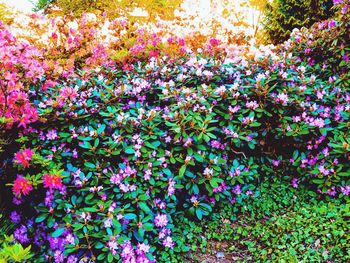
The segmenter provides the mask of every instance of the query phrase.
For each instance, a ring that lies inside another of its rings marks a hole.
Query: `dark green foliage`
[[[223,252],[226,260],[234,258],[236,262],[323,262],[327,260],[333,262],[344,262],[350,260],[349,247],[349,236],[345,233],[349,232],[349,204],[344,204],[338,200],[318,200],[309,196],[313,194],[303,187],[292,189],[284,180],[265,180],[256,190],[256,195],[250,197],[245,196],[241,203],[237,203],[233,206],[226,206],[218,213],[214,214],[206,220],[199,223],[189,222],[184,218],[179,225],[188,225],[183,238],[185,243],[190,244],[190,252],[184,255],[183,262],[201,262],[205,259],[220,262],[216,257],[218,251]],[[233,214],[238,214],[236,218],[231,218]]]
[[[270,39],[275,45],[288,39],[291,33],[294,28],[309,27],[314,23],[331,17],[335,14],[332,9],[333,1],[331,0],[273,0],[271,4],[267,4],[265,11],[265,15],[264,28]]]
[[[34,11],[46,10],[50,7],[49,6],[57,2],[56,0],[38,0],[35,4]]]

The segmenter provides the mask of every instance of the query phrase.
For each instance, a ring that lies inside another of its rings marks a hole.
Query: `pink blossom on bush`
[[[60,175],[54,174],[53,175],[49,174],[45,174],[43,177],[43,183],[45,188],[49,188],[51,192],[54,189],[62,190],[63,185],[62,183],[62,179]]]
[[[165,227],[168,223],[167,215],[165,214],[157,214],[155,217],[154,222],[157,227]]]
[[[17,196],[20,196],[21,194],[26,195],[28,195],[30,191],[32,191],[33,190],[32,183],[28,180],[19,175],[14,182],[13,189],[12,188],[13,193]]]
[[[24,167],[29,167],[30,163],[29,163],[32,159],[32,157],[34,153],[30,148],[23,150],[16,153],[14,158],[16,162],[20,164]]]

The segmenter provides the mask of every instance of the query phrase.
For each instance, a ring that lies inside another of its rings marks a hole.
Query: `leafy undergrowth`
[[[350,205],[336,200],[319,200],[306,188],[291,189],[287,184],[277,180],[273,182],[264,182],[260,185],[256,195],[249,198],[249,202],[242,200],[239,206],[222,208],[220,212],[215,214],[208,220],[197,223],[189,222],[185,219],[180,223],[191,226],[184,236],[186,244],[192,244],[189,252],[182,258],[186,262],[270,262],[311,262],[344,262],[350,260],[350,238],[349,234],[350,228]]]

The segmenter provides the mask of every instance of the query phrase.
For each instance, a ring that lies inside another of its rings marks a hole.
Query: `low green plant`
[[[347,234],[350,229],[348,222],[350,214],[350,204],[336,200],[320,200],[314,196],[305,186],[293,190],[285,181],[275,180],[266,180],[257,188],[254,196],[247,197],[243,202],[235,206],[236,210],[232,207],[223,207],[221,211],[214,214],[200,223],[190,222],[186,219],[181,219],[179,224],[184,226],[184,243],[192,244],[188,249],[192,252],[184,254],[184,259],[199,262],[206,257],[215,256],[216,252],[222,250],[227,256],[237,256],[237,262],[245,262],[250,259],[256,262],[298,262],[302,261],[317,262],[329,260],[335,262],[350,259],[349,246],[350,238]]]
[[[31,247],[30,245],[25,248],[19,243],[15,241],[13,235],[9,236],[5,235],[3,240],[0,240],[0,263],[15,262],[25,262],[30,259],[31,259],[33,255],[30,251]]]

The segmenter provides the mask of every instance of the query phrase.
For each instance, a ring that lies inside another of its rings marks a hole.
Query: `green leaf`
[[[167,168],[163,170],[163,173],[169,176],[172,176],[172,172],[168,169]]]
[[[100,141],[99,138],[96,138],[95,143],[94,141],[94,146],[95,148],[98,147]]]
[[[134,154],[135,152],[135,150],[131,147],[129,147],[125,149],[125,153],[130,154]]]
[[[156,149],[158,148],[149,142],[147,141],[145,141],[144,144],[146,146],[149,148],[157,150]]]
[[[179,177],[182,178],[183,177],[186,170],[186,165],[182,165],[182,166],[179,171]]]
[[[204,208],[204,210],[206,210],[210,212],[212,211],[212,209],[210,205],[204,203],[200,203],[200,206]]]
[[[89,142],[85,141],[82,143],[78,145],[82,148],[88,149],[92,149],[92,146]]]
[[[41,223],[40,222],[44,221],[47,216],[47,214],[43,214],[39,216],[35,219],[36,224],[37,223]]]
[[[125,214],[124,217],[126,219],[131,220],[136,219],[137,216],[136,215],[132,213],[127,213],[129,214]]]
[[[110,253],[108,253],[108,262],[113,262],[113,255]]]
[[[211,180],[209,181],[211,186],[214,188],[218,187],[218,184],[216,180]]]
[[[154,229],[154,225],[151,223],[145,223],[144,225],[143,223],[143,228],[147,231],[152,231]]]
[[[203,158],[202,155],[201,155],[197,153],[196,154],[195,152],[194,157],[198,162],[203,162]]]
[[[100,125],[97,131],[97,132],[99,135],[105,130],[106,126],[107,125],[104,124]]]
[[[202,214],[203,216],[201,209],[196,209],[195,212],[198,219],[201,220],[202,218]]]
[[[95,169],[95,165],[94,164],[89,162],[85,162],[84,165],[89,168],[94,169]]]
[[[151,210],[147,205],[146,203],[142,202],[141,202],[137,205],[139,205],[141,209],[147,213],[150,213],[151,211]]]
[[[62,234],[65,230],[65,228],[61,228],[63,227],[59,228],[52,233],[52,237],[58,237],[62,235]]]

